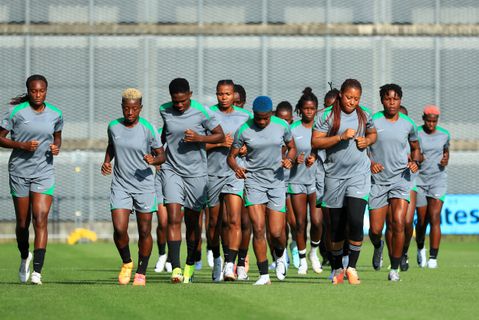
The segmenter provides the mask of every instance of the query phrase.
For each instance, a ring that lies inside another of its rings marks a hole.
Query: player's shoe
[[[427,264],[426,254],[426,250],[427,249],[423,248],[419,250],[418,249],[417,256],[417,262],[419,267],[421,268],[425,268]]]
[[[182,283],[184,279],[183,274],[181,268],[177,267],[172,270],[171,281],[171,283]]]
[[[132,261],[128,263],[123,263],[119,274],[118,276],[118,280],[120,285],[125,285],[129,283],[130,282],[133,266],[133,261]]]
[[[200,260],[198,261],[196,261],[194,267],[195,265],[195,270],[198,271],[202,269],[202,261]]]
[[[432,259],[430,258],[427,263],[427,267],[431,269],[435,269],[439,267],[438,266],[437,259]]]
[[[374,270],[378,271],[381,269],[383,262],[383,255],[384,241],[382,240],[379,248],[374,248],[374,251],[372,259],[372,265],[374,269]]]
[[[276,269],[275,269],[278,280],[282,281],[285,279],[287,271],[286,258],[284,254],[281,257],[276,259]]]
[[[145,286],[146,284],[146,276],[144,274],[136,273],[135,274],[133,284],[133,286]]]
[[[356,269],[351,267],[349,267],[346,269],[346,273],[349,284],[355,285],[359,285],[361,282],[360,280]]]
[[[235,281],[236,279],[236,277],[234,271],[234,264],[230,262],[227,262],[224,268],[223,275],[224,281]]]
[[[171,262],[167,261],[165,264],[165,270],[167,273],[171,273],[172,271],[172,266]]]
[[[344,269],[341,268],[339,269],[334,270],[334,273],[332,279],[332,283],[335,285],[344,283]]]
[[[273,261],[268,267],[269,270],[275,270],[276,268],[276,261]]]
[[[400,270],[403,271],[407,271],[409,267],[408,257],[407,253],[402,255],[400,263]]]
[[[223,274],[222,270],[223,266],[223,261],[221,257],[217,257],[219,258],[214,258],[214,264],[212,274],[212,278],[213,282],[219,282],[223,280]]]
[[[308,257],[311,263],[313,271],[318,274],[322,273],[323,271],[319,258],[315,252],[316,251],[310,251],[308,255]]]
[[[252,285],[271,285],[271,281],[268,273],[264,275],[260,275],[259,279]]]
[[[192,283],[195,269],[195,265],[190,265],[186,264],[184,269],[183,276],[183,283]]]
[[[34,271],[31,275],[31,283],[35,285],[42,285],[41,276],[41,274]]]
[[[292,241],[289,246],[290,248],[292,258],[293,262],[293,266],[296,268],[299,268],[300,264],[299,250],[298,249],[296,241]]]
[[[388,280],[391,281],[396,282],[400,281],[400,278],[398,270],[391,269],[388,275]]]
[[[167,254],[162,254],[164,255],[160,255],[156,264],[155,267],[154,271],[157,273],[160,273],[164,271],[166,263],[167,258]]]
[[[240,266],[238,267],[237,268],[237,280],[241,281],[245,281],[250,279],[249,278],[245,267],[241,266]]]
[[[20,280],[22,283],[26,283],[28,280],[30,276],[30,263],[33,257],[32,253],[30,252],[29,251],[28,256],[26,259],[21,259],[21,263],[19,269],[19,276]]]
[[[207,258],[208,266],[211,268],[215,267],[214,266],[214,258],[212,250],[207,250]]]
[[[301,275],[306,275],[307,273],[308,268],[308,264],[306,258],[301,258],[300,261],[300,263],[298,267],[298,274]]]

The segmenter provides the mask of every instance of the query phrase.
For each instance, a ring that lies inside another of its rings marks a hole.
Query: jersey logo
[[[304,138],[302,137],[304,136],[299,136],[295,138],[298,140]]]
[[[378,129],[377,132],[381,132],[385,130],[386,129]]]
[[[27,120],[22,123],[27,124],[31,121]]]

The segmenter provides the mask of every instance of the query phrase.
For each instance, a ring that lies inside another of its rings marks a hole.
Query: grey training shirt
[[[284,174],[282,164],[282,146],[293,139],[289,126],[285,121],[275,116],[271,116],[271,122],[264,128],[260,128],[255,124],[253,119],[249,120],[240,127],[236,132],[233,147],[238,148],[246,144],[247,150],[247,154],[245,160],[245,167],[247,170],[247,180],[244,182],[250,186],[257,186],[261,188],[273,187],[279,184],[284,186]]]
[[[225,135],[229,133],[233,136],[240,126],[253,117],[251,112],[241,108],[234,106],[232,112],[228,113],[222,112],[217,105],[210,107],[210,109],[215,115],[218,120],[219,121]],[[226,159],[230,149],[226,147],[219,147],[208,150],[208,164],[208,175],[222,177],[232,175],[234,175],[234,173],[227,164]]]
[[[361,150],[357,148],[355,139],[349,139],[345,141],[342,141],[330,148],[326,149],[326,157],[324,162],[325,176],[331,178],[344,179],[359,175],[365,174],[370,172],[370,162],[365,149]],[[327,133],[332,129],[333,121],[332,107],[328,107],[321,113],[317,117],[312,131],[317,131]],[[341,110],[340,125],[337,135],[341,134],[349,128],[358,131],[358,118],[356,110],[349,114],[342,112]],[[367,108],[360,106],[366,116],[366,130],[374,128],[371,113]],[[363,138],[365,135],[365,130],[362,130],[361,135]]]
[[[379,173],[371,175],[373,183],[383,185],[389,185],[398,181],[404,173],[410,175],[410,171],[407,167],[408,161],[409,141],[418,141],[417,128],[413,121],[406,115],[399,113],[399,118],[393,122],[387,120],[383,111],[380,111],[373,115],[373,121],[377,131],[377,138],[376,143],[369,147],[371,160],[381,164],[385,169]]]
[[[114,154],[114,162],[113,177],[111,187],[113,189],[122,190],[129,193],[141,193],[154,192],[154,174],[151,168],[143,158],[145,154],[150,154],[153,149],[157,149],[162,146],[159,135],[154,127],[146,120],[140,117],[138,123],[133,127],[125,127],[123,120],[125,119],[121,118],[111,121],[107,129],[109,142],[113,146]]]
[[[50,149],[50,144],[54,142],[53,134],[63,130],[63,119],[62,112],[57,108],[46,102],[43,111],[39,112],[34,111],[28,101],[14,107],[7,113],[2,121],[1,127],[9,131],[13,141],[24,142],[35,140],[39,141],[38,148],[33,152],[17,149],[13,149],[9,160],[9,173],[13,176],[34,178],[54,174],[53,161],[53,156]]]
[[[201,135],[206,135],[207,130],[211,131],[220,124],[215,115],[196,101],[191,100],[191,105],[183,114],[174,108],[172,102],[164,104],[160,107],[160,113],[164,123],[163,128],[166,139],[167,148],[166,153],[166,161],[162,166],[162,170],[170,170],[183,177],[199,177],[207,175],[207,159],[205,143],[193,142],[186,142],[183,140],[185,130],[190,129]]]
[[[440,165],[444,150],[449,148],[450,138],[449,132],[445,129],[439,126],[437,126],[435,131],[428,135],[424,130],[422,125],[418,129],[419,138],[422,152],[424,156],[424,160],[421,164],[417,181],[417,185],[428,185],[431,179],[442,178],[446,178],[447,176],[446,168]]]
[[[311,144],[312,128],[307,128],[302,124],[301,119],[293,123],[290,128],[291,128],[292,135],[295,141],[297,152],[297,156],[304,152],[304,157],[305,161],[307,157],[311,154]],[[288,182],[294,184],[311,184],[315,183],[315,175],[317,168],[315,164],[308,168],[305,162],[300,164],[296,164],[291,168]]]

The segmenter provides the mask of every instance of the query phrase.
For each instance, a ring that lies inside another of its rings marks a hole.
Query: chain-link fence
[[[121,90],[131,86],[140,88],[144,93],[144,108],[142,115],[157,125],[161,125],[157,107],[169,99],[168,84],[174,77],[185,77],[190,81],[195,99],[206,105],[215,104],[215,86],[219,79],[230,78],[246,87],[249,102],[258,94],[269,94],[275,103],[286,99],[295,104],[305,86],[310,86],[320,98],[328,89],[328,80],[339,86],[345,78],[358,78],[363,86],[362,104],[376,111],[380,109],[379,88],[382,84],[392,82],[400,84],[404,92],[403,104],[408,108],[412,118],[419,123],[422,107],[433,102],[442,108],[441,125],[449,130],[454,139],[449,170],[449,193],[479,193],[479,154],[477,150],[479,131],[474,128],[479,121],[479,109],[474,106],[472,96],[479,91],[479,36],[363,36],[331,35],[319,36],[245,35],[225,36],[172,34],[168,35],[39,35],[4,33],[0,37],[0,56],[2,76],[0,80],[0,102],[5,112],[10,98],[24,92],[24,81],[29,74],[38,73],[45,75],[49,81],[48,101],[61,109],[65,119],[63,152],[56,160],[57,186],[52,220],[89,223],[109,219],[109,178],[101,177],[99,170],[102,160],[108,122],[120,116]],[[264,1],[248,0],[230,4],[217,0],[153,1],[71,0],[29,1],[3,0],[0,4],[0,25],[36,25],[97,24],[216,24],[221,31],[221,23],[275,25],[285,25],[317,23],[348,24],[479,24],[479,2],[471,0],[447,1],[414,1],[372,0],[362,1],[360,6],[354,0]],[[13,220],[13,205],[9,195],[7,165],[9,152],[0,151],[0,221]]]

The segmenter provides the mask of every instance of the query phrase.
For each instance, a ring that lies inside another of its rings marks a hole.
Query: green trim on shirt
[[[45,102],[44,102],[46,107],[50,108],[53,111],[59,114],[59,117],[62,118],[62,111],[49,103]]]
[[[139,117],[139,123],[140,123],[146,127],[151,133],[154,137],[155,135],[155,131],[153,126],[145,119],[141,117]]]
[[[254,123],[254,121],[255,120],[251,119],[247,121],[238,129],[238,136],[242,136],[241,135],[246,129],[251,128],[251,127]]]
[[[165,103],[161,105],[159,109],[160,111],[165,110],[172,107],[173,106],[172,102],[167,102],[169,103]]]
[[[248,114],[251,120],[253,117],[253,113],[248,110],[246,110],[246,109],[235,106],[233,106],[233,108],[236,112],[237,111],[243,112]]]
[[[210,120],[209,119],[211,118],[207,111],[205,107],[196,101],[194,100],[190,100],[190,107],[199,111],[205,115],[206,119]]]
[[[280,118],[275,116],[271,116],[271,122],[282,125],[283,127],[288,128],[289,128],[289,127],[288,123],[284,120]]]
[[[300,120],[296,120],[298,121],[293,122],[290,127],[292,129],[293,129],[301,125],[302,123],[302,121]]]
[[[415,130],[416,129],[417,131],[417,127],[416,125],[412,119],[406,115],[402,113],[399,113],[399,117],[403,119],[404,119],[412,124]]]
[[[381,119],[379,118],[385,117],[384,112],[385,111],[379,111],[373,115],[372,118],[374,120]]]
[[[12,119],[15,115],[17,113],[25,108],[30,106],[28,101],[26,101],[16,106],[12,111],[9,117],[9,119]]]
[[[442,127],[438,126],[436,126],[436,130],[437,130],[448,135],[449,139],[450,138],[450,134],[449,131]]]
[[[324,111],[323,116],[322,114],[322,119],[323,121],[326,120],[326,119],[332,111],[333,107],[334,106],[329,106],[331,107],[327,107]]]
[[[124,119],[125,118],[120,118],[116,119],[110,122],[108,126],[108,127],[112,127],[119,124],[123,123]]]

